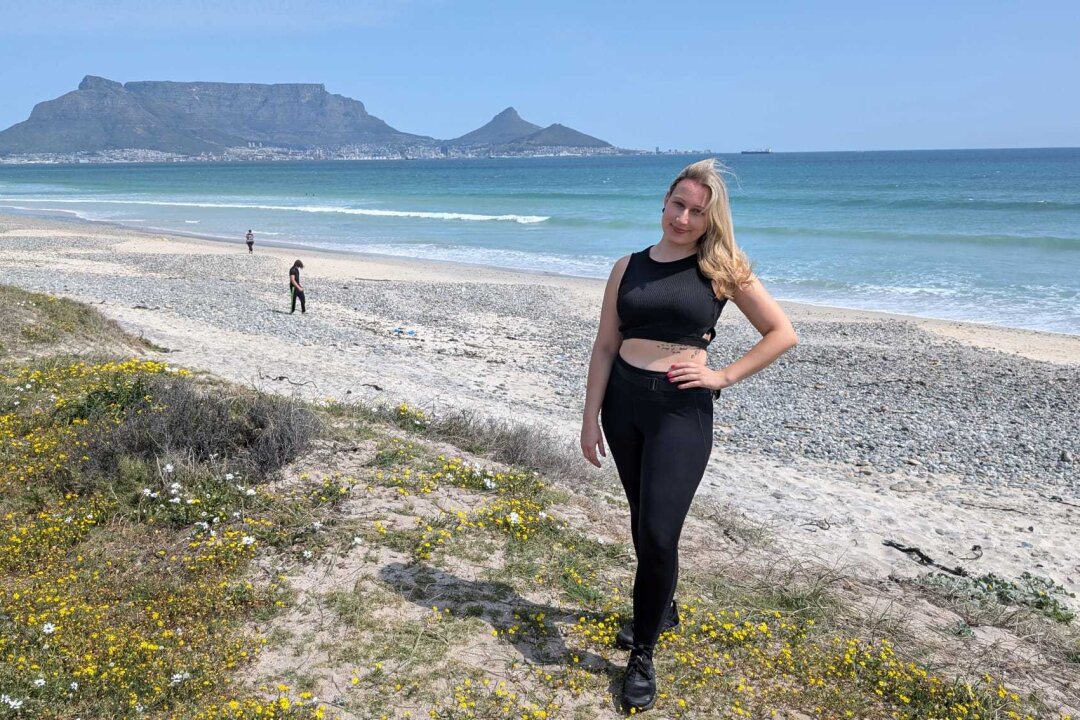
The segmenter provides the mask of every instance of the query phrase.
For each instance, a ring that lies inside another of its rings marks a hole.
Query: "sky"
[[[1080,4],[1077,0],[888,2],[856,1],[661,2],[565,0],[478,2],[467,0],[125,0],[0,0],[0,130],[27,118],[35,104],[74,90],[87,73],[119,81],[154,80],[324,84],[327,90],[362,101],[369,112],[402,131],[449,139],[477,128],[509,105],[538,126],[559,122],[625,148],[730,151],[764,147],[786,151],[1080,146]]]

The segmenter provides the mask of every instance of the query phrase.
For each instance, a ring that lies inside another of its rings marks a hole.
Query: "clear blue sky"
[[[0,130],[27,118],[35,103],[72,91],[86,73],[123,81],[323,82],[328,90],[363,101],[369,112],[404,131],[448,139],[472,130],[509,105],[536,124],[562,123],[624,147],[735,150],[763,146],[787,150],[1080,146],[1080,1],[889,2],[659,2],[564,0],[481,2],[445,0],[170,0],[0,0]]]

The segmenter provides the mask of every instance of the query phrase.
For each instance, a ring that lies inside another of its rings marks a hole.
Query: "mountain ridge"
[[[307,83],[276,84],[162,81],[157,80],[120,82],[87,74],[75,90],[35,105],[28,119],[0,132],[0,155],[87,153],[135,150],[193,156],[214,155],[234,148],[268,147],[292,150],[357,147],[389,151],[413,150],[426,153],[531,152],[540,148],[615,149],[608,143],[557,123],[544,128],[525,120],[510,106],[477,130],[444,142],[428,136],[401,132],[369,112],[361,101],[328,92],[323,84]]]

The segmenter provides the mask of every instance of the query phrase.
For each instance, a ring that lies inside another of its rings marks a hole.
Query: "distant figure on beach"
[[[246,242],[249,252],[249,254],[253,253],[254,237],[253,230],[249,229],[246,234]]]
[[[300,281],[300,269],[304,267],[302,261],[297,259],[289,271],[289,285],[291,297],[291,307],[290,314],[295,312],[297,300],[299,300],[302,313],[306,313],[305,296],[303,287]]]
[[[631,652],[622,685],[622,701],[628,712],[651,709],[657,694],[653,655],[660,634],[680,624],[675,595],[678,574],[678,544],[682,528],[711,452],[713,436],[713,403],[722,390],[762,370],[798,342],[796,334],[785,313],[757,279],[745,254],[736,246],[726,187],[713,159],[690,164],[673,181],[664,197],[660,241],[615,263],[608,280],[589,367],[580,442],[584,457],[599,468],[606,437],[627,497],[637,566],[633,590],[634,619],[618,632],[616,643]],[[706,349],[716,334],[715,327],[726,301],[732,300],[763,338],[726,368],[709,369]]]

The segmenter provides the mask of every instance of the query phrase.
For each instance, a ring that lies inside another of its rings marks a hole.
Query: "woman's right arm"
[[[597,334],[593,345],[587,378],[586,393],[580,440],[583,455],[591,463],[600,468],[599,456],[607,457],[599,421],[599,416],[611,368],[622,342],[617,311],[618,290],[629,259],[628,255],[617,261],[613,267],[605,290]]]

